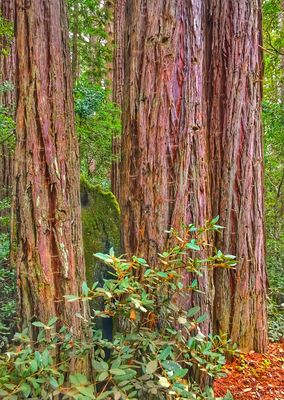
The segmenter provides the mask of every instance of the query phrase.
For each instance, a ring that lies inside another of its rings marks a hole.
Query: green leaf
[[[41,357],[42,355],[42,363],[44,367],[47,367],[49,364],[50,357],[48,349],[45,349],[42,354]]]
[[[139,258],[135,257],[135,261],[136,261],[140,264],[144,265],[148,263],[147,262],[144,258]]]
[[[101,253],[97,253],[93,255],[95,256],[95,257],[101,260],[105,263],[109,264],[110,263],[112,264],[113,263],[113,259],[109,256],[111,255]]]
[[[34,359],[30,361],[30,369],[32,373],[36,372],[38,368],[37,361]]]
[[[125,370],[120,369],[116,368],[112,368],[111,370],[110,368],[110,373],[113,375],[125,375],[126,371],[125,373]]]
[[[192,239],[191,242],[187,243],[185,247],[189,249],[199,251],[200,249],[200,245],[199,247],[196,243],[196,239]]]
[[[147,374],[151,374],[155,373],[158,367],[158,362],[157,360],[153,360],[149,362],[146,367],[146,372]]]
[[[39,321],[36,321],[32,323],[33,326],[45,328],[46,326],[46,325]]]
[[[168,274],[164,272],[160,271],[156,273],[159,277],[166,278],[168,277]]]
[[[167,346],[166,348],[162,350],[163,351],[159,354],[158,358],[161,360],[165,360],[172,352],[172,348],[171,346]]]
[[[56,389],[60,386],[59,385],[56,379],[52,376],[49,378],[49,382],[51,386],[55,389]]]
[[[119,356],[112,362],[112,366],[110,367],[114,368],[118,368],[121,364],[121,357]]]
[[[204,314],[198,317],[196,321],[197,323],[201,323],[205,321],[207,318],[208,320],[208,313],[204,313]]]
[[[82,293],[84,296],[88,296],[89,290],[89,288],[86,282],[83,282],[82,285]]]
[[[5,383],[4,385],[7,389],[12,390],[14,390],[16,386],[16,385],[9,383]]]
[[[190,309],[189,310],[187,313],[187,315],[189,318],[193,316],[200,311],[200,307],[198,306],[196,306]]]
[[[84,386],[76,387],[76,388],[79,392],[85,396],[89,397],[91,399],[95,399],[94,394],[94,386],[92,385],[88,386]]]
[[[80,298],[79,296],[71,295],[65,295],[62,297],[66,297],[64,298],[69,302],[73,302],[79,300]]]
[[[58,317],[52,317],[48,322],[47,326],[48,325],[50,327],[54,325],[58,320]]]
[[[101,382],[107,379],[109,375],[108,371],[104,371],[100,373],[97,377],[97,381],[100,382]]]
[[[94,371],[100,372],[107,371],[109,367],[107,363],[101,360],[102,361],[98,361],[94,360],[92,363],[93,367],[96,370]]]
[[[214,225],[219,221],[219,216],[217,216],[211,220],[210,222],[213,226]]]
[[[24,396],[24,397],[28,398],[31,392],[31,386],[28,384],[24,382],[24,384],[23,382],[20,386],[20,389]]]
[[[71,384],[75,386],[85,385],[88,384],[88,380],[87,380],[86,376],[83,375],[79,373],[75,374],[71,374],[69,379]]]

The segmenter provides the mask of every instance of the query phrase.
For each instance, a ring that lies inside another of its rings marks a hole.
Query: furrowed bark
[[[52,316],[58,316],[61,324],[67,324],[75,335],[84,341],[88,334],[81,319],[75,316],[76,312],[88,318],[88,310],[80,302],[66,302],[63,296],[67,294],[80,295],[80,287],[85,278],[81,226],[79,185],[79,162],[78,145],[74,129],[74,117],[72,87],[72,71],[68,51],[68,31],[65,1],[61,0],[29,0],[16,0],[17,88],[17,118],[15,162],[17,236],[17,248],[16,261],[18,276],[20,303],[20,313],[23,327],[28,327],[31,337],[37,336],[36,328],[31,324],[35,319],[47,323]],[[80,368],[85,372],[89,370],[88,360]]]
[[[241,1],[213,0],[208,3],[208,15],[207,58],[209,74],[208,79],[208,137],[210,145],[210,177],[213,215],[220,215],[220,224],[225,227],[222,235],[216,238],[216,243],[224,252],[236,255],[239,262],[236,271],[216,270],[214,274],[215,289],[214,320],[214,328],[216,332],[229,334],[233,341],[238,343],[242,350],[264,351],[267,345],[266,296],[267,281],[265,263],[264,217],[263,206],[263,154],[261,116],[262,82],[263,71],[261,46],[261,5],[259,0]]]
[[[120,203],[122,218],[122,236],[124,251],[129,255],[135,254],[146,258],[151,265],[155,265],[157,254],[168,245],[168,234],[164,232],[171,227],[180,229],[183,222],[201,224],[211,215],[209,191],[207,177],[208,156],[204,114],[207,110],[204,106],[203,63],[204,32],[202,28],[204,12],[201,2],[197,0],[188,1],[184,0],[173,2],[168,0],[146,1],[139,0],[135,1],[128,0],[126,4],[125,26],[127,30],[124,45],[124,88],[122,106],[123,127],[120,184]],[[212,295],[210,277],[206,275],[200,282],[201,289],[207,288],[208,296],[195,298],[195,304],[200,302],[202,309],[210,312],[209,300]],[[182,301],[184,307],[191,307],[193,299],[189,297]],[[203,331],[208,332],[210,328],[210,320]],[[184,282],[191,278],[185,273]]]

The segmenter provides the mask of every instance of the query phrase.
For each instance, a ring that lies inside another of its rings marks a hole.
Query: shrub
[[[178,299],[198,289],[197,280],[193,278],[189,285],[183,284],[181,271],[201,276],[204,268],[232,268],[236,263],[234,257],[218,251],[206,259],[197,257],[198,252],[204,253],[209,245],[204,239],[210,231],[219,229],[215,219],[199,230],[192,225],[185,227],[182,236],[171,230],[170,235],[171,248],[158,256],[158,263],[151,267],[144,258],[135,257],[130,261],[115,256],[111,250],[109,254],[95,254],[110,267],[109,277],[100,288],[96,282],[90,289],[84,282],[81,297],[71,295],[65,296],[67,301],[92,301],[102,298],[104,302],[104,310],[94,310],[92,340],[88,343],[82,343],[64,326],[57,332],[58,319],[54,318],[46,324],[39,321],[33,323],[39,330],[37,343],[32,343],[25,332],[15,335],[15,346],[0,360],[0,395],[5,399],[10,399],[34,397],[44,399],[60,394],[66,399],[146,399],[214,399],[213,391],[207,387],[203,392],[194,380],[197,371],[211,378],[222,375],[222,367],[225,362],[225,353],[234,351],[235,347],[224,338],[216,336],[205,336],[202,332],[202,324],[207,317],[197,306],[190,309],[183,309],[177,305]],[[93,376],[87,377],[79,373],[69,374],[70,361],[84,357],[87,352],[92,356]],[[122,330],[115,332],[112,341],[104,339],[101,331],[96,328],[97,318],[114,319]],[[60,349],[60,360],[54,356],[55,349]],[[225,397],[231,400],[230,393]]]

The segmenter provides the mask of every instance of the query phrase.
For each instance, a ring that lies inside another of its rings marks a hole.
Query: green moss
[[[94,186],[88,183],[85,179],[81,179],[81,194],[82,216],[84,251],[86,266],[87,284],[92,285],[94,281],[101,281],[106,274],[106,267],[98,262],[94,257],[94,253],[99,252],[108,253],[112,246],[116,254],[120,254],[120,213],[118,204],[114,195],[110,192],[103,191],[100,186]]]

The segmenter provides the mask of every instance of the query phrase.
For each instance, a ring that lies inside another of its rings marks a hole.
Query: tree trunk
[[[78,294],[82,283],[85,279],[85,272],[82,243],[79,188],[79,161],[78,146],[74,130],[74,119],[72,85],[72,72],[68,49],[68,32],[65,0],[29,0],[16,0],[17,88],[17,119],[15,161],[17,236],[17,266],[20,300],[20,314],[22,318],[22,326],[28,326],[31,337],[36,335],[36,328],[31,324],[35,320],[40,320],[45,323],[53,316],[58,316],[60,321],[58,327],[63,323],[68,325],[75,336],[85,339],[85,329],[83,320],[75,316],[76,312],[88,317],[88,312],[80,302],[66,302],[63,296],[67,294]]]
[[[239,261],[236,271],[216,270],[214,276],[215,285],[214,324],[215,332],[228,333],[234,342],[237,342],[242,350],[251,350],[264,351],[267,345],[266,298],[266,289],[267,281],[265,263],[264,219],[263,206],[263,152],[261,119],[262,81],[263,71],[261,46],[261,9],[260,0],[241,1],[211,0],[208,6],[208,35],[207,62],[209,72],[208,81],[208,136],[210,147],[210,176],[212,195],[212,207],[213,215],[220,215],[220,224],[225,227],[222,235],[216,238],[216,245],[225,252],[236,255]]]
[[[203,53],[204,39],[202,25],[204,14],[203,6],[199,0],[180,0],[175,2],[168,0],[158,0],[154,2],[150,0],[127,0],[126,5],[125,25],[127,30],[124,47],[124,59],[128,61],[124,65],[124,88],[122,105],[123,119],[122,154],[120,181],[120,202],[122,217],[122,238],[124,250],[129,256],[134,254],[145,257],[151,265],[155,265],[156,254],[166,247],[168,242],[168,234],[164,232],[171,227],[180,229],[183,222],[201,224],[211,215],[207,170],[208,160],[205,125],[205,115],[203,83]],[[200,282],[201,288],[210,292],[211,285],[209,275]],[[199,298],[203,310],[207,308],[210,295]],[[192,299],[188,298],[183,300],[183,307],[190,307]],[[203,330],[209,331],[210,321]],[[190,278],[186,274],[185,283]]]
[[[10,197],[11,193],[12,165],[12,156],[10,147],[8,142],[8,138],[1,136],[0,143],[0,200],[3,200],[3,198]],[[15,74],[15,53],[14,40],[10,44],[7,40],[7,37],[3,36],[0,39],[0,86],[5,82],[7,82],[14,84]],[[14,90],[9,90],[2,93],[0,91],[0,103],[5,109],[8,115],[14,116],[14,103],[15,101]],[[0,0],[0,13],[2,18],[10,23],[14,23],[14,2],[9,0]]]
[[[125,19],[125,6],[126,0],[116,0],[114,7],[114,43],[113,66],[113,101],[120,109],[122,106],[124,74],[124,41]],[[120,169],[121,147],[121,137],[113,137],[112,144],[112,150],[113,158],[111,174],[111,181],[112,191],[118,200],[120,196]]]

